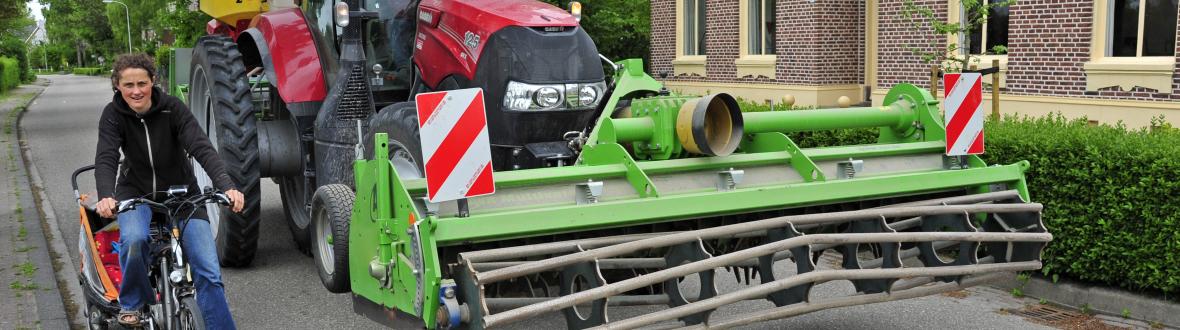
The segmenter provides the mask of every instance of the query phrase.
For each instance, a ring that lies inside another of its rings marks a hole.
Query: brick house
[[[840,96],[850,97],[853,103],[871,101],[877,105],[891,86],[904,82],[929,87],[930,67],[910,48],[939,49],[952,42],[982,58],[979,68],[990,67],[993,59],[1000,60],[1002,112],[1040,115],[1055,111],[1109,123],[1121,120],[1133,127],[1147,126],[1153,116],[1165,115],[1172,124],[1180,124],[1180,24],[1176,0],[1018,0],[1016,5],[993,12],[985,26],[958,41],[918,32],[901,15],[904,0],[652,0],[651,70],[673,90],[691,93],[724,91],[749,100],[777,102],[789,94],[801,105],[834,106]],[[938,18],[953,22],[963,18],[958,0],[913,0],[934,10]],[[995,45],[1007,46],[1007,54],[989,54]],[[990,93],[985,93],[985,108],[990,105]]]

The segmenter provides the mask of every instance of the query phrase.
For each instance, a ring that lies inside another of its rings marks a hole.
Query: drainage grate
[[[1082,316],[1081,314],[1048,305],[1037,304],[1039,305],[1032,305],[1020,310],[1009,310],[1011,314],[1024,317],[1034,321],[1040,321],[1049,323],[1053,323],[1077,319]]]

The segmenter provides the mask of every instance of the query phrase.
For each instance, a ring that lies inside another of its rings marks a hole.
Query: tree
[[[588,0],[583,2],[583,17],[580,24],[595,42],[599,52],[614,61],[630,58],[648,58],[650,46],[650,0]],[[568,0],[543,0],[546,2],[562,8],[568,8]]]
[[[154,27],[156,31],[169,31],[176,40],[172,43],[172,47],[192,47],[200,36],[205,35],[205,23],[212,19],[210,16],[198,10],[188,10],[189,6],[195,2],[195,0],[163,0],[167,3],[157,13],[157,17],[154,21]]]
[[[19,76],[22,81],[30,81],[36,77],[29,68],[27,56],[28,46],[26,42],[35,31],[36,27],[27,7],[23,1],[17,0],[0,0],[0,56],[11,58],[18,60],[20,71]]]
[[[920,56],[926,63],[935,62],[940,63],[945,72],[956,72],[969,67],[973,63],[979,63],[979,57],[961,52],[962,47],[956,42],[947,43],[946,47],[938,47],[939,37],[960,40],[959,36],[968,34],[972,31],[978,31],[988,19],[990,13],[994,8],[1011,6],[1015,4],[1016,0],[991,1],[985,0],[959,0],[966,17],[962,22],[946,22],[938,18],[934,10],[926,6],[918,5],[911,0],[905,0],[903,4],[902,17],[908,21],[917,31],[925,31],[937,38],[929,38],[928,51],[907,44],[906,47],[913,53]],[[999,54],[1007,53],[1007,48],[1003,46],[994,46],[992,52]]]
[[[73,49],[73,65],[82,66],[98,64],[91,60],[91,56],[99,56],[108,57],[115,52],[113,47],[115,39],[105,12],[107,4],[97,0],[41,0],[43,7],[43,14],[46,20],[45,25],[47,36],[51,43],[65,45]]]

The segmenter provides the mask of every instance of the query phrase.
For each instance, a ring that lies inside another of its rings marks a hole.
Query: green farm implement
[[[503,328],[545,313],[563,313],[569,328],[634,328],[652,326],[732,327],[825,309],[931,295],[983,283],[1005,273],[1040,269],[1040,252],[1052,238],[1040,219],[1042,205],[1030,202],[1023,174],[1030,164],[987,165],[977,156],[945,156],[944,128],[936,100],[925,90],[904,84],[892,88],[881,107],[741,113],[730,95],[684,96],[672,94],[644,73],[638,60],[616,62],[613,89],[595,126],[569,141],[580,157],[573,165],[495,172],[496,194],[442,203],[428,203],[426,179],[400,177],[398,156],[386,151],[392,141],[384,133],[372,134],[374,148],[355,162],[355,190],[339,185],[322,187],[314,200],[312,220],[335,260],[347,260],[347,274],[357,310],[395,325],[435,328]],[[802,149],[784,133],[868,127],[880,129],[878,144]],[[726,318],[709,315],[719,307],[747,300],[768,300],[775,308]],[[840,298],[813,298],[808,292],[814,284],[850,280],[858,293]],[[668,308],[621,320],[608,313],[613,307],[654,305]],[[826,252],[839,257],[838,265],[819,266],[815,262]],[[723,292],[718,283],[735,279],[741,289]],[[684,278],[697,278],[697,287],[686,288]]]

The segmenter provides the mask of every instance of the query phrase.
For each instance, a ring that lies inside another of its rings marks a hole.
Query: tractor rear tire
[[[365,135],[364,141],[368,159],[373,159],[373,136],[377,133],[387,133],[389,138],[388,149],[389,158],[401,179],[412,179],[425,177],[424,172],[416,106],[415,102],[403,102],[390,105],[382,109],[370,119],[370,129]]]
[[[312,245],[312,251],[322,283],[328,291],[335,293],[344,293],[350,291],[348,246],[349,234],[349,226],[355,195],[349,186],[341,184],[330,184],[319,187],[313,196],[311,218],[313,234]]]
[[[192,110],[224,162],[226,171],[245,198],[244,208],[241,213],[234,213],[225,208],[221,209],[216,238],[216,249],[221,265],[229,267],[247,267],[255,257],[259,232],[260,177],[257,126],[250,89],[242,59],[235,42],[227,36],[201,36],[193,50],[189,98]]]

